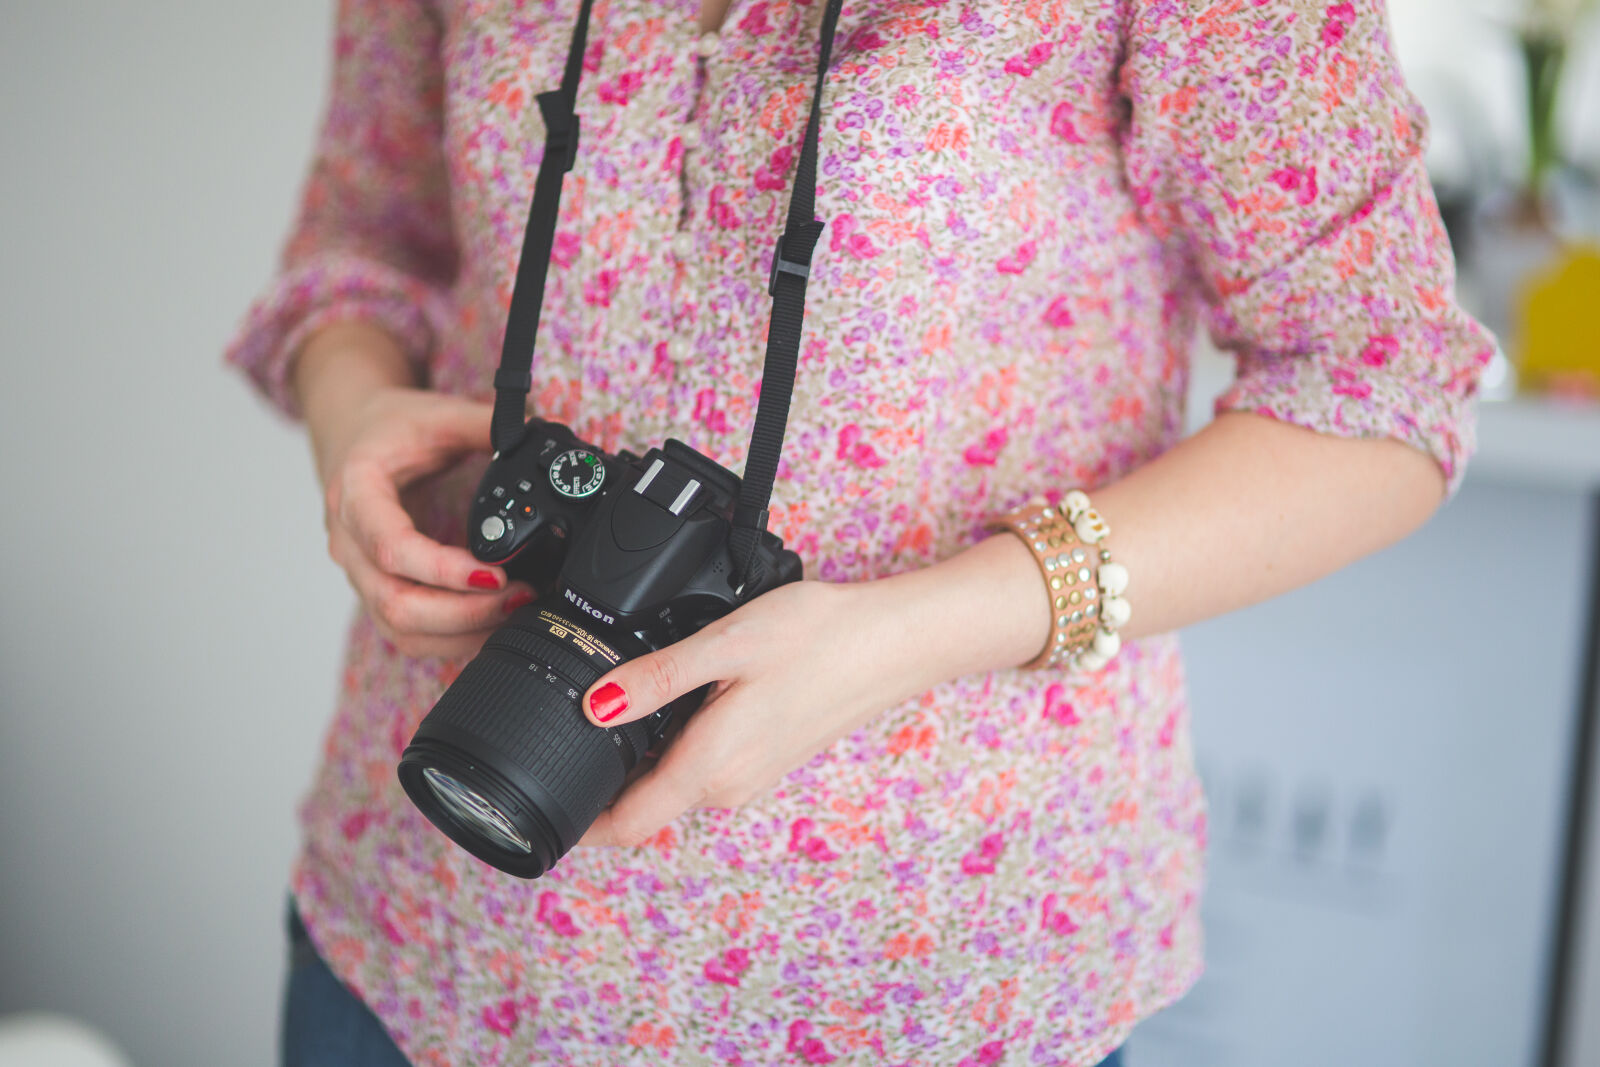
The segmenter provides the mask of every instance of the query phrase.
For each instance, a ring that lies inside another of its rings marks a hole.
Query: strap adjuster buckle
[[[576,160],[580,126],[579,117],[562,98],[561,90],[551,90],[537,95],[536,100],[546,127],[546,155],[553,154],[561,159],[563,173],[571,170]]]
[[[496,390],[514,390],[526,395],[530,391],[532,382],[531,372],[527,370],[515,370],[502,366],[496,372],[494,379],[494,386]]]
[[[769,279],[769,295],[776,297],[779,272],[795,275],[805,282],[809,277],[810,267],[809,263],[803,263],[787,259],[784,255],[784,238],[780,237],[775,247]]]
[[[758,510],[748,505],[736,504],[731,515],[732,527],[736,529],[752,529],[760,531],[766,531],[769,515],[769,509],[763,508]]]

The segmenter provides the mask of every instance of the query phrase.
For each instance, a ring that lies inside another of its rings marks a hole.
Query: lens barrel
[[[398,776],[411,801],[446,835],[483,861],[518,877],[538,878],[577,842],[621,788],[626,775],[648,749],[650,729],[645,718],[615,727],[597,727],[581,713],[581,697],[596,680],[616,665],[650,650],[645,647],[618,648],[618,634],[599,635],[557,611],[534,604],[521,609],[487,641],[482,651],[463,669],[419,727],[399,762]]]

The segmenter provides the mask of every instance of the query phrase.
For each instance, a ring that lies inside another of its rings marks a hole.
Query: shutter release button
[[[497,516],[491,516],[482,521],[480,529],[483,539],[490,542],[496,541],[505,535],[507,528],[506,523]]]

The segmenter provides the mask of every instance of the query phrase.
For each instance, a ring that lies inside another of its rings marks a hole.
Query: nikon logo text
[[[603,612],[589,604],[586,600],[576,595],[571,589],[567,589],[563,591],[567,600],[592,617],[607,624],[615,624],[614,616]]]

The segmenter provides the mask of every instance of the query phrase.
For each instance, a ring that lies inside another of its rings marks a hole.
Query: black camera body
[[[545,601],[553,592],[593,622],[635,632],[654,649],[679,640],[769,588],[800,577],[800,560],[769,532],[759,544],[769,579],[758,590],[735,590],[728,534],[741,483],[737,475],[672,437],[642,458],[624,450],[613,457],[582,441],[565,426],[533,418],[513,450],[490,463],[469,514],[469,547],[478,559],[504,567],[512,578],[529,582]]]
[[[802,578],[801,560],[774,533],[761,532],[749,581],[738,584],[730,534],[741,483],[737,475],[675,438],[641,456],[625,451],[610,456],[558,424],[532,418],[512,445],[494,454],[469,510],[468,545],[476,557],[533,586],[539,597],[516,612],[462,671],[419,727],[400,762],[399,777],[410,798],[437,827],[480,859],[519,877],[538,877],[572,847],[621,788],[627,773],[703,701],[709,686],[695,690],[644,718],[616,727],[596,727],[580,711],[581,696],[598,678],[618,664],[679,641],[771,588]]]

